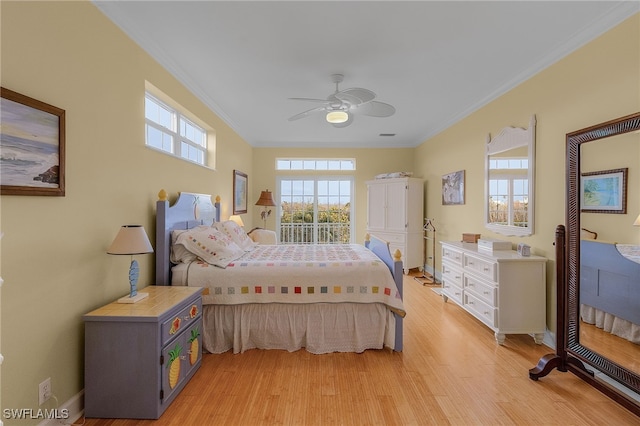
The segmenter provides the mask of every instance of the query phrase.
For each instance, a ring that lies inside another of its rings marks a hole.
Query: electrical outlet
[[[39,384],[39,405],[41,405],[45,402],[50,398],[52,393],[51,388],[51,378],[48,378]]]

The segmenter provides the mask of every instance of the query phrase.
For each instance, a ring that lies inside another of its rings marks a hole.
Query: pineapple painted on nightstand
[[[169,352],[169,360],[167,366],[169,370],[169,385],[172,390],[176,386],[178,382],[180,377],[181,359],[180,355],[183,348],[178,344]]]
[[[190,345],[189,356],[190,354],[190,364],[193,365],[197,362],[199,354],[199,343],[198,336],[200,335],[199,331],[197,327],[191,330],[191,337],[189,341]]]

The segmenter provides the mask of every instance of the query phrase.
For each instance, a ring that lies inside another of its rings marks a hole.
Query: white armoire
[[[424,186],[422,178],[392,178],[367,181],[367,232],[389,242],[392,255],[398,248],[402,255],[403,267],[405,275],[412,268],[423,269],[424,255],[423,212]]]

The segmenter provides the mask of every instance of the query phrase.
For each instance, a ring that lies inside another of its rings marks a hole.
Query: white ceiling
[[[206,104],[253,147],[413,147],[418,145],[611,28],[640,10],[639,1],[279,1],[93,1],[108,17]],[[394,105],[397,111],[392,117],[380,118],[357,115],[350,127],[336,128],[325,122],[323,113],[295,121],[288,121],[289,117],[319,105],[288,99],[292,97],[325,98],[336,90],[330,76],[339,72],[345,76],[340,88],[361,87],[376,92],[377,100]]]

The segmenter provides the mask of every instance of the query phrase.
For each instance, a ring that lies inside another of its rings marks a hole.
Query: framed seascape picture
[[[4,88],[0,88],[1,102],[0,108],[2,112],[0,138],[0,195],[32,195],[65,196],[65,111],[56,107]]]
[[[627,188],[627,178],[628,168],[615,169],[585,173],[581,174],[580,191],[581,212],[594,213],[603,213],[626,214]]]
[[[462,205],[465,201],[464,186],[465,182],[465,170],[460,170],[462,171],[453,172],[442,176],[442,205]]]
[[[237,170],[234,170],[233,179],[233,214],[242,214],[247,213],[247,200],[248,182],[248,178],[246,174],[241,172]]]

